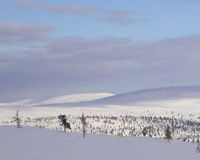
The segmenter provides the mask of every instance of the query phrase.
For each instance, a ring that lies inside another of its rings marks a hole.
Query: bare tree
[[[21,124],[21,120],[19,116],[19,112],[18,109],[14,118],[14,120],[16,123],[17,128],[22,128]]]
[[[169,126],[168,125],[165,131],[165,137],[168,141],[172,139],[172,135],[170,134],[172,134]]]
[[[197,141],[197,145],[196,152],[200,153],[200,137],[198,135]]]
[[[83,138],[85,138],[86,134],[86,117],[84,116],[84,112],[81,117],[82,128],[83,134]]]
[[[172,116],[171,121],[171,134],[174,136],[175,127],[174,116]]]

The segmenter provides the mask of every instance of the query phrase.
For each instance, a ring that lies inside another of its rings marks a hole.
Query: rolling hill
[[[189,99],[200,99],[200,86],[178,86],[180,87],[175,87],[161,88],[144,90],[127,93],[119,94],[112,96],[96,100],[91,103],[102,105],[135,105],[142,104],[146,102],[152,103],[153,102],[169,101],[173,101]]]

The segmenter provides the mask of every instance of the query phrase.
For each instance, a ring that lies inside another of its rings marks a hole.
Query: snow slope
[[[156,89],[146,90],[129,93],[125,94],[113,95],[109,93],[101,93],[81,94],[77,94],[58,97],[49,99],[41,102],[37,102],[38,106],[34,106],[35,104],[31,100],[21,101],[17,103],[10,103],[7,105],[5,104],[0,106],[0,121],[5,120],[11,119],[15,114],[16,110],[20,110],[20,114],[23,118],[28,117],[53,116],[59,115],[61,113],[77,115],[81,115],[83,113],[90,115],[98,115],[102,114],[111,115],[122,115],[147,116],[174,116],[180,119],[180,115],[183,116],[182,118],[193,120],[200,120],[200,86],[189,86],[187,87],[175,87]],[[101,97],[108,97],[95,100],[93,100]],[[29,107],[26,106],[28,103]],[[42,105],[41,107],[38,105]]]
[[[163,88],[151,89],[133,92],[113,95],[108,93],[103,94],[102,98],[98,94],[94,94],[94,97],[97,96],[97,99],[93,98],[92,94],[85,94],[81,95],[77,94],[78,95],[72,95],[72,99],[70,98],[71,96],[66,96],[54,98],[39,103],[39,105],[44,104],[42,105],[57,107],[78,107],[86,107],[93,106],[91,107],[97,106],[95,107],[108,106],[130,106],[134,107],[138,106],[147,107],[166,107],[170,108],[181,107],[189,107],[193,106],[198,107],[200,106],[200,86],[182,86],[177,87],[173,87]],[[83,98],[88,97],[85,99]],[[90,97],[92,98],[87,98]]]
[[[113,96],[115,94],[109,93],[82,93],[78,94],[69,94],[61,96],[53,97],[48,99],[37,101],[39,100],[30,99],[26,99],[14,102],[2,103],[0,101],[0,107],[5,106],[12,106],[10,107],[17,106],[39,106],[61,104],[69,104],[85,102],[93,101],[99,99],[101,99],[107,97]]]
[[[12,126],[0,126],[0,159],[5,160],[54,160],[58,159],[79,160],[132,160],[130,159],[144,160],[199,160],[200,154],[195,152],[196,144],[189,143],[185,143],[180,141],[171,141],[170,143],[166,140],[151,139],[147,138],[123,137],[124,138],[117,137],[97,135],[86,135],[86,139],[83,139],[81,134],[73,134],[69,133],[65,134],[64,133],[47,130],[36,128],[28,128],[18,129]]]
[[[31,105],[35,102],[31,99],[24,99],[26,100],[15,101],[17,102],[4,103],[0,103],[0,107],[5,106],[26,106]]]
[[[104,98],[93,101],[94,104],[120,105],[133,105],[144,104],[146,103],[144,102],[149,102],[145,104],[148,104],[150,102],[167,102],[179,100],[179,102],[182,100],[192,99],[196,100],[200,100],[200,86],[181,86],[177,87],[172,87],[164,88],[150,89],[139,91],[127,93],[119,94]]]
[[[62,113],[65,114],[81,115],[83,112],[88,115],[112,115],[116,116],[123,115],[146,116],[164,116],[181,118],[198,121],[200,120],[200,86],[189,86],[187,87],[175,87],[156,89],[140,91],[125,94],[113,95],[109,93],[99,93],[79,94],[63,96],[49,99],[41,102],[37,102],[37,107],[35,102],[31,100],[28,100],[5,104],[0,105],[0,122],[2,121],[11,119],[15,114],[16,110],[20,110],[20,114],[22,118],[31,117],[56,116]],[[106,98],[100,98],[102,97],[108,97]]]
[[[80,107],[91,106],[95,107],[102,106],[143,106],[148,107],[146,106],[159,107],[167,107],[200,106],[200,86],[181,86],[177,87],[173,87],[163,88],[151,89],[133,92],[113,95],[112,93],[86,93],[67,95],[55,97],[40,101],[33,100],[29,99],[16,102],[8,103],[0,103],[0,106],[42,106],[65,107],[72,107],[76,106]]]
[[[103,98],[111,96],[115,95],[114,94],[108,93],[84,93],[80,94],[75,94],[60,96],[51,98],[43,101],[38,104],[41,105],[48,105],[53,104],[70,103],[74,103],[81,102],[92,101]]]

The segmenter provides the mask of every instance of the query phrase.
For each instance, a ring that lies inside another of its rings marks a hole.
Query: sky
[[[40,99],[55,96],[74,93],[101,92],[121,93],[144,89],[171,86],[194,85],[199,85],[200,76],[199,72],[200,64],[200,22],[198,17],[200,16],[200,0],[88,0],[0,0],[0,7],[0,102],[5,102],[30,98]]]

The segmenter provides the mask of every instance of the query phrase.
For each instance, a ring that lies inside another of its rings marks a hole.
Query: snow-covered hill
[[[34,100],[30,99],[24,99],[26,100],[22,100],[14,102],[4,103],[0,103],[0,107],[4,107],[8,106],[12,107],[17,106],[15,107],[20,106],[28,106],[33,104],[34,102],[35,104]]]
[[[110,93],[93,93],[77,94],[61,96],[41,101],[28,100],[11,103],[4,104],[0,105],[0,118],[6,119],[10,119],[15,113],[18,108],[25,116],[35,117],[36,115],[40,116],[55,115],[60,113],[73,114],[79,115],[83,112],[89,115],[92,114],[102,114],[121,115],[131,114],[135,116],[145,115],[150,116],[172,116],[170,112],[173,112],[174,116],[183,115],[183,118],[195,119],[199,121],[200,113],[200,86],[187,86],[183,87],[174,87],[155,89],[146,90],[123,94],[114,95]],[[194,116],[190,117],[192,113]]]
[[[55,104],[72,103],[85,102],[89,101],[93,101],[99,99],[101,99],[107,97],[112,96],[115,94],[107,93],[83,93],[81,94],[75,94],[60,96],[51,98],[43,101],[38,104],[41,105],[48,105]]]
[[[200,86],[180,86],[178,87],[172,87],[164,88],[150,89],[139,91],[132,92],[128,93],[117,94],[115,95],[111,93],[86,93],[66,95],[62,96],[54,97],[40,101],[34,100],[29,99],[16,102],[6,103],[0,103],[0,106],[47,106],[60,107],[58,106],[67,107],[72,107],[76,106],[80,107],[91,106],[128,106],[143,106],[148,107],[146,106],[155,107],[169,107],[200,106]]]
[[[42,102],[38,103],[38,105],[42,105],[58,107],[60,106],[64,107],[75,106],[83,107],[88,106],[123,106],[129,106],[158,107],[177,107],[200,106],[200,86],[180,86],[178,87],[158,88],[154,89],[150,89],[139,91],[132,92],[128,93],[116,94],[116,95],[109,93],[99,93],[79,94],[69,95],[57,97],[42,101]]]
[[[93,102],[97,104],[118,105],[131,105],[144,104],[148,105],[148,103],[143,103],[146,102],[162,102],[160,101],[166,102],[178,100],[193,99],[199,99],[200,101],[200,86],[181,86],[177,87],[159,88],[154,89],[150,89],[139,91],[127,93],[119,94],[112,96],[96,100]]]
[[[58,115],[64,114],[71,118],[69,118],[69,122],[74,125],[72,132],[80,132],[80,125],[78,120],[83,112],[88,118],[88,131],[94,133],[102,134],[125,135],[134,135],[141,136],[144,128],[151,128],[151,129],[148,135],[157,138],[163,138],[164,131],[167,125],[171,126],[172,118],[177,124],[175,130],[174,138],[186,138],[189,136],[195,137],[200,131],[199,125],[200,119],[200,108],[199,87],[178,87],[149,90],[117,95],[115,96],[108,94],[85,94],[52,98],[44,101],[30,104],[30,101],[22,101],[18,103],[9,103],[12,105],[2,106],[0,108],[0,125],[13,125],[13,119],[18,109],[22,120],[22,125],[29,126],[37,126],[55,129],[59,126],[57,119]],[[93,100],[101,97],[107,96],[107,98],[102,98],[97,100]],[[11,104],[26,104],[24,105],[13,105]],[[112,117],[117,120],[113,122]],[[161,121],[163,123],[156,123]],[[106,119],[105,117],[111,117]]]
[[[81,93],[79,94],[69,94],[61,96],[54,97],[47,99],[41,100],[27,99],[13,102],[3,103],[0,102],[0,107],[3,106],[8,106],[12,107],[17,106],[42,106],[47,105],[45,106],[54,105],[64,105],[71,104],[83,103],[100,99],[108,97],[115,95],[111,93]]]
[[[199,160],[200,154],[195,152],[196,144],[188,143],[181,142],[176,140],[169,142],[166,140],[144,138],[126,137],[122,138],[109,136],[95,135],[86,135],[86,139],[83,139],[81,134],[74,134],[68,133],[66,134],[59,132],[36,128],[26,128],[18,129],[14,127],[10,126],[0,126],[0,158],[3,160],[52,160],[58,159],[81,160],[123,160],[128,160],[133,159],[142,160],[146,160],[150,159],[155,160]]]

